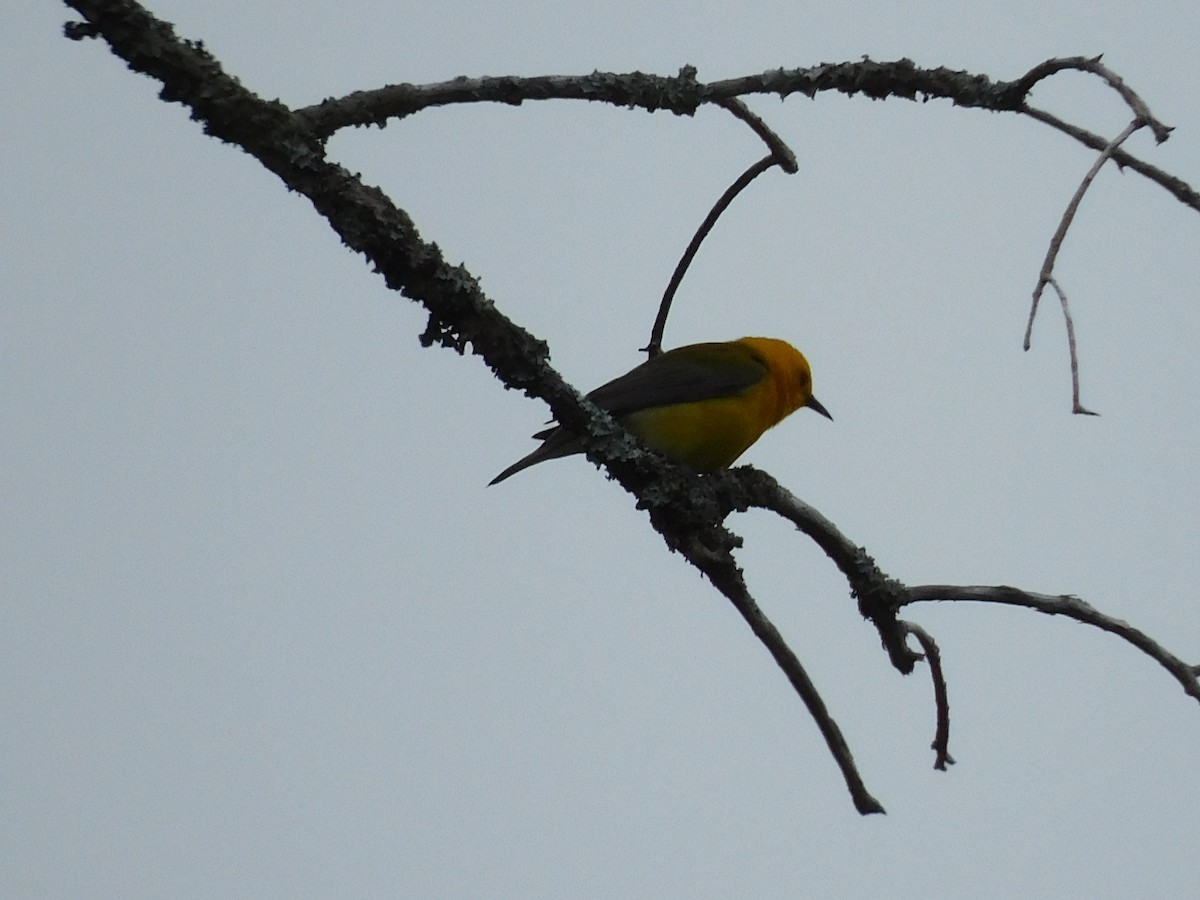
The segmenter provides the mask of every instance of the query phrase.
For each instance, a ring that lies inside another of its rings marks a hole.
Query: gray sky
[[[803,704],[730,606],[659,540],[627,495],[580,459],[548,463],[489,490],[487,480],[530,448],[545,406],[501,389],[476,359],[418,347],[424,316],[346,251],[323,221],[250,158],[211,139],[98,44],[63,40],[59,5],[18,0],[0,59],[1,263],[0,430],[0,895],[16,897],[528,897],[1183,896],[1196,888],[1195,811],[1200,804],[1200,710],[1161,669],[1113,637],[1029,612],[962,605],[912,611],[941,642],[951,695],[953,770],[932,771],[933,707],[927,672],[897,676],[828,560],[787,526],[761,512],[735,518],[750,585],[814,676],[887,817],[859,818]],[[834,423],[801,411],[745,456],[816,506],[901,580],[1007,584],[1080,596],[1200,660],[1200,606],[1189,574],[1197,551],[1196,402],[1200,217],[1136,174],[1103,171],[1067,240],[1056,274],[1074,302],[1086,402],[1101,418],[1072,417],[1062,317],[1047,303],[1030,354],[1020,348],[1030,292],[1051,232],[1093,155],[1037,123],[949,106],[825,97],[750,101],[800,154],[801,174],[760,178],[718,225],[679,293],[667,344],[768,333],[803,348]],[[1200,184],[1199,8],[1174,2],[969,4],[495,4],[448,0],[434,4],[155,3],[150,8],[207,47],[252,90],[299,106],[356,89],[469,75],[675,70],[693,63],[704,80],[870,55],[1014,78],[1046,57],[1101,53],[1177,132],[1161,149],[1139,134],[1129,149]],[[763,149],[746,127],[714,109],[688,119],[567,102],[432,110],[402,124],[338,135],[330,153],[383,189],[515,319],[549,341],[559,370],[585,390],[636,363],[671,267],[712,201]],[[1038,89],[1035,102],[1109,135],[1128,119],[1098,81],[1070,74]]]

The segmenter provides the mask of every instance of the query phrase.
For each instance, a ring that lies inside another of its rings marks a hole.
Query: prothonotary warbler
[[[728,467],[767,430],[801,407],[808,407],[832,420],[832,416],[813,395],[811,371],[806,358],[788,342],[772,338],[746,337],[734,341],[692,344],[663,352],[586,395],[588,399],[607,411],[647,445],[702,473]],[[543,444],[490,481],[493,485],[534,464],[584,451],[580,438],[560,425],[533,435]]]

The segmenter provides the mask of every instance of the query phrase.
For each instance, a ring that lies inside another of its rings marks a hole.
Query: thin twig
[[[1200,194],[1183,180],[1118,148],[1112,155],[1112,159],[1119,167],[1132,169],[1168,191],[1182,203],[1200,213]],[[1024,114],[1062,132],[1085,146],[1098,151],[1106,148],[1109,142],[1106,138],[1064,121],[1046,111],[1026,105],[1020,111]]]
[[[1066,295],[1055,278],[1051,276],[1047,280],[1058,296],[1063,313],[1067,336],[1069,352],[1069,359],[1072,383],[1072,413],[1085,415],[1098,416],[1099,413],[1083,407],[1080,401],[1080,382],[1076,339],[1073,320]]]
[[[1073,389],[1073,413],[1096,415],[1082,406],[1079,401],[1080,394],[1077,355],[1074,331],[1065,294],[1053,280],[1053,269],[1067,232],[1073,221],[1083,197],[1104,164],[1124,141],[1147,123],[1143,120],[1134,118],[1119,136],[1109,143],[1099,155],[1083,179],[1065,210],[1048,248],[1032,298],[1032,302],[1023,344],[1026,351],[1031,348],[1032,329],[1043,291],[1047,284],[1053,284],[1060,298],[1067,324]]]
[[[795,154],[782,138],[760,117],[747,107],[741,99],[735,97],[716,101],[719,105],[747,124],[765,143],[776,161],[787,174],[796,174],[799,169]]]
[[[661,351],[666,322],[675,295],[685,274],[703,241],[714,227],[718,218],[730,205],[737,195],[759,175],[776,165],[789,174],[798,172],[798,164],[794,153],[780,137],[737,97],[719,100],[718,104],[749,125],[767,145],[771,155],[755,163],[728,188],[710,211],[697,230],[676,267],[665,291],[653,326],[650,340],[643,350],[652,358]]]
[[[918,585],[907,589],[907,596],[902,605],[917,602],[938,602],[969,601],[1021,606],[1052,615],[1062,615],[1119,636],[1156,661],[1178,681],[1188,695],[1200,702],[1200,671],[1170,653],[1143,632],[1123,621],[1100,612],[1079,598],[1071,595],[1047,595],[1030,592],[1007,586]]]
[[[661,301],[648,344],[642,349],[652,358],[660,352],[666,323],[674,297],[685,274],[703,241],[712,230],[721,214],[725,211],[740,192],[746,188],[756,177],[779,163],[773,154],[756,162],[734,181],[713,206],[693,236],[672,275]]]
[[[749,592],[739,569],[713,565],[712,555],[701,547],[685,546],[679,548],[733,604],[754,633],[768,650],[802,699],[818,727],[842,774],[857,811],[863,815],[886,812],[883,806],[867,790],[843,735],[801,663],[772,622],[768,619]]]
[[[935,750],[935,769],[945,771],[949,765],[954,765],[955,761],[948,750],[950,720],[947,687],[944,677],[938,645],[930,634],[920,626],[908,621],[902,621],[904,628],[917,639],[920,644],[929,667],[934,690],[937,715],[937,722],[934,739],[930,748]]]
[[[1092,58],[1080,57],[1055,58],[1046,61],[1033,68],[1012,85],[1013,90],[1025,97],[1037,82],[1064,70],[1075,70],[1092,73],[1101,77],[1119,94],[1129,107],[1135,120],[1149,126],[1154,134],[1157,144],[1166,141],[1173,129],[1156,119],[1143,99],[1126,84],[1122,78],[1101,62],[1102,56]]]

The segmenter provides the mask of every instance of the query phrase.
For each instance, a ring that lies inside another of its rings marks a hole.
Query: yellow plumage
[[[787,342],[773,338],[747,337],[735,341],[687,345],[660,354],[588,394],[588,398],[611,414],[649,446],[700,472],[728,467],[767,430],[799,408],[807,406],[829,418],[833,418],[813,396],[810,366],[804,356]],[[578,437],[560,426],[535,434],[544,444],[493,478],[492,485],[527,467],[551,459],[583,451]]]

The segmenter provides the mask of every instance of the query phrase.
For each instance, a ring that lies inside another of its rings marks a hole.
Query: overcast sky
[[[0,272],[0,895],[11,897],[1183,897],[1199,878],[1200,709],[1162,669],[1113,636],[1028,611],[952,604],[909,611],[941,642],[952,707],[952,771],[933,771],[934,708],[927,672],[898,676],[827,558],[785,524],[760,511],[733,519],[749,584],[811,672],[887,816],[859,817],[802,702],[729,604],[663,543],[627,495],[580,457],[539,466],[491,489],[487,480],[529,449],[546,407],[500,387],[476,358],[418,346],[425,316],[343,247],[324,221],[250,157],[211,138],[98,43],[63,40],[60,4],[16,0],[0,60]],[[998,584],[1078,595],[1200,662],[1200,610],[1192,575],[1200,543],[1197,413],[1200,216],[1133,172],[1102,171],[1064,246],[1056,274],[1074,302],[1085,403],[1103,415],[1073,418],[1063,324],[1055,303],[1045,304],[1029,354],[1020,350],[1029,297],[1051,233],[1094,154],[1033,121],[950,106],[827,96],[749,101],[799,154],[800,174],[769,173],[742,195],[703,248],[677,299],[666,344],[770,334],[804,349],[832,422],[802,410],[745,455],[808,500],[902,581]],[[869,56],[1014,78],[1047,57],[1101,54],[1176,132],[1162,148],[1140,133],[1128,149],[1200,186],[1200,6],[1177,3],[585,3],[264,4],[157,0],[150,9],[208,48],[252,91],[296,105],[386,84],[476,75],[698,70],[704,80]],[[383,189],[516,320],[549,342],[558,369],[585,390],[637,363],[670,270],[714,198],[764,150],[748,128],[715,108],[688,119],[576,102],[433,109],[396,125],[336,135],[329,153]],[[1070,73],[1036,89],[1035,102],[1105,135],[1120,132],[1128,113],[1096,79]]]

